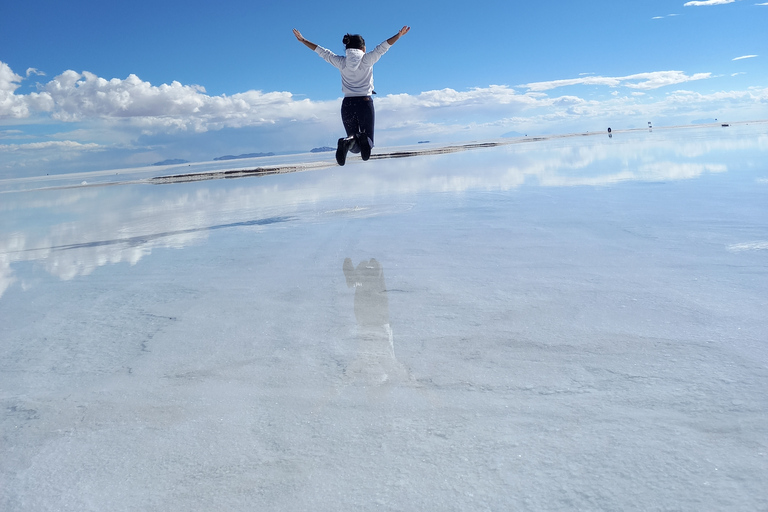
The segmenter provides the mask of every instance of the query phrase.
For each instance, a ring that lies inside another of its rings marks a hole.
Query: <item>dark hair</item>
[[[358,49],[362,50],[365,45],[365,41],[364,41],[363,37],[357,34],[353,35],[347,34],[343,37],[342,41],[346,48],[347,49]]]

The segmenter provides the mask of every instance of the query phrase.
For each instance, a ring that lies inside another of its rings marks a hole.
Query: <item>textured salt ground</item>
[[[0,299],[0,507],[4,510],[427,510],[759,510],[767,508],[768,442],[766,388],[768,384],[766,226],[764,146],[755,135],[724,141],[709,135],[686,147],[684,138],[659,140],[662,150],[639,139],[623,147],[589,138],[549,142],[529,155],[509,146],[421,158],[385,159],[319,173],[292,173],[260,179],[37,191],[5,195],[0,267],[11,281]],[[638,164],[635,181],[614,172],[622,160]],[[700,167],[702,175],[680,174]],[[351,276],[346,258],[359,273]]]

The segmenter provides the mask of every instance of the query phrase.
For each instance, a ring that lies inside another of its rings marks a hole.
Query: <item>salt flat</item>
[[[0,510],[764,510],[768,506],[768,242],[768,124],[754,124],[562,138],[451,153],[349,163],[346,167],[308,166],[307,172],[157,185],[142,170],[94,187],[105,173],[81,176],[64,188],[59,178],[0,184]]]

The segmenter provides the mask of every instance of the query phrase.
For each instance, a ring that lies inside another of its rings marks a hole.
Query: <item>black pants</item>
[[[341,108],[341,116],[347,136],[354,136],[360,133],[366,134],[369,140],[369,145],[373,148],[375,115],[373,100],[371,96],[362,96],[358,97],[344,97]],[[359,153],[360,151],[355,142],[349,150],[354,153]]]

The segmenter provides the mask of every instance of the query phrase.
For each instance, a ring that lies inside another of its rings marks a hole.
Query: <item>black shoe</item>
[[[371,146],[367,134],[361,133],[357,135],[358,146],[359,145],[361,153],[361,157],[363,161],[367,161],[370,157],[371,153]]]
[[[336,154],[336,160],[339,166],[343,166],[345,165],[347,153],[349,147],[348,144],[347,139],[343,138],[338,139]]]

